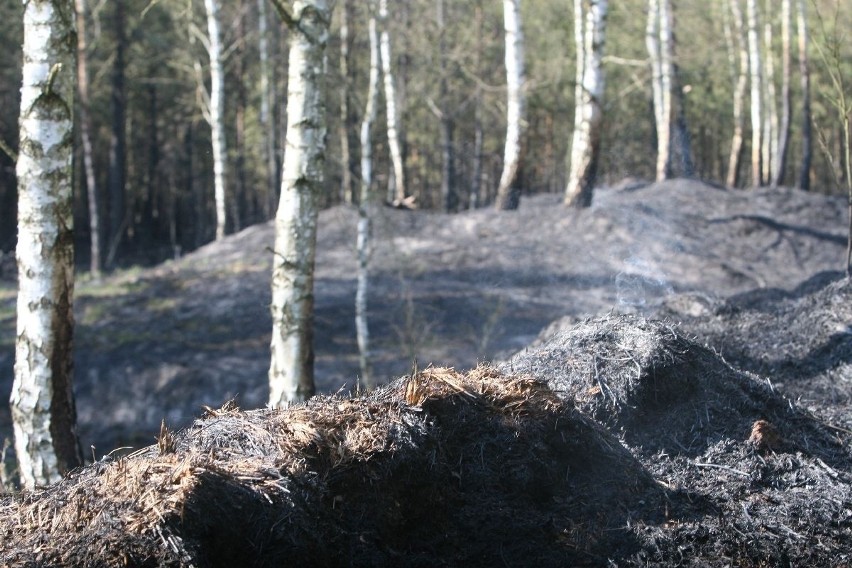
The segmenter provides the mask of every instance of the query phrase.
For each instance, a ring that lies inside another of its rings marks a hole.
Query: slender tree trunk
[[[733,111],[734,131],[733,131],[726,183],[728,187],[736,187],[739,179],[738,174],[742,155],[744,126],[743,121],[743,105],[748,78],[748,72],[749,62],[747,44],[745,36],[742,11],[740,7],[740,0],[730,0],[730,6],[732,15],[735,40],[730,43],[738,56],[738,66],[734,55],[732,66],[735,70],[736,77],[734,90]]]
[[[376,117],[377,107],[380,59],[379,54],[379,42],[375,18],[371,12],[368,26],[370,51],[370,64],[368,89],[366,106],[360,129],[361,161],[361,171],[360,194],[358,203],[357,252],[358,266],[356,296],[356,330],[362,383],[368,389],[374,388],[376,383],[372,368],[368,315],[369,264],[371,252],[371,230],[374,202],[372,191],[372,148],[371,129]]]
[[[455,178],[453,138],[454,121],[453,112],[449,107],[447,77],[447,52],[445,36],[446,31],[444,13],[445,9],[444,0],[436,0],[436,22],[438,34],[439,84],[439,108],[438,117],[440,125],[440,132],[442,163],[441,172],[441,190],[442,206],[445,212],[452,212],[458,209],[459,200],[455,184]]]
[[[17,299],[17,329],[14,380],[10,402],[16,450],[22,482],[28,489],[58,481],[62,475],[82,462],[76,435],[76,416],[72,385],[72,359],[74,267],[72,198],[73,120],[72,113],[75,85],[74,44],[67,41],[74,36],[74,3],[70,0],[35,1],[25,0],[23,16],[24,30],[19,153],[16,168],[18,183],[18,239],[16,252],[19,271],[19,289]]]
[[[771,185],[777,187],[784,183],[790,132],[791,112],[791,53],[790,44],[791,0],[782,0],[782,21],[781,25],[782,37],[782,80],[781,103],[781,114],[775,158],[773,162]]]
[[[481,197],[482,173],[483,131],[482,108],[482,86],[477,81],[474,97],[474,132],[473,159],[471,179],[470,195],[468,205],[469,209],[475,209],[480,205]],[[475,71],[478,76],[482,76],[483,28],[483,13],[482,0],[477,0],[475,11],[476,42],[475,63]]]
[[[314,394],[313,365],[313,288],[318,207],[323,192],[326,130],[323,86],[325,48],[327,43],[333,2],[325,0],[296,0],[291,11],[282,0],[274,0],[274,5],[290,30],[290,46],[288,74],[287,121],[286,148],[282,176],[281,198],[275,220],[275,239],[273,263],[271,312],[273,323],[269,377],[270,385],[270,407],[280,407],[290,402],[305,400]]]
[[[670,0],[648,0],[648,19],[646,29],[646,45],[652,70],[652,88],[657,138],[657,155],[656,176],[657,182],[671,177],[672,131],[672,39],[670,13]]]
[[[227,169],[227,152],[224,123],[224,80],[223,57],[219,24],[219,0],[203,0],[207,16],[208,38],[208,50],[211,80],[209,114],[208,118],[211,128],[212,153],[214,169],[214,196],[216,215],[216,240],[222,239],[225,235],[226,229],[226,191]]]
[[[349,92],[351,87],[349,57],[350,59],[350,46],[349,25],[352,8],[350,0],[342,0],[340,35],[340,52],[339,67],[341,79],[340,90],[340,114],[338,135],[340,140],[341,150],[341,200],[346,203],[353,203],[353,161],[350,146],[350,131],[352,127],[352,119],[350,115]]]
[[[605,30],[608,2],[604,0],[575,0],[575,13],[580,16],[575,21],[575,36],[579,35],[583,37],[582,48],[578,53],[578,66],[583,69],[582,86],[575,112],[579,114],[579,123],[575,113],[575,127],[572,144],[568,186],[567,184],[564,201],[567,206],[580,207],[587,207],[591,204],[599,157],[602,122],[602,101],[604,90],[604,77],[602,62],[605,40]],[[588,11],[583,19],[582,2],[588,2]]]
[[[94,161],[89,119],[89,102],[88,89],[89,85],[87,57],[86,16],[86,0],[75,0],[77,31],[77,72],[78,106],[80,134],[83,152],[83,161],[87,192],[90,238],[90,273],[96,278],[100,275],[101,267],[101,255],[97,184],[94,166]]]
[[[268,32],[268,24],[266,4],[268,0],[257,0],[258,16],[258,49],[260,69],[260,88],[261,92],[260,121],[264,147],[264,160],[266,167],[267,196],[264,202],[264,215],[267,219],[272,217],[272,213],[275,209],[277,193],[278,163],[276,156],[276,123],[273,116],[272,109],[274,98],[274,82],[271,78]]]
[[[112,70],[111,101],[112,125],[109,154],[108,181],[109,209],[109,249],[107,254],[106,265],[112,266],[126,228],[127,220],[125,192],[126,188],[127,163],[126,140],[126,99],[125,76],[125,53],[127,44],[126,29],[125,0],[114,0],[114,19],[113,23],[116,45]]]
[[[810,177],[813,148],[809,65],[808,56],[808,43],[807,24],[805,10],[805,0],[797,0],[797,25],[799,65],[801,80],[801,87],[803,100],[802,105],[802,153],[801,166],[798,184],[799,188],[806,191],[810,190]]]
[[[766,0],[765,7],[764,38],[764,47],[765,73],[763,77],[763,85],[761,89],[764,99],[764,115],[761,157],[762,170],[761,177],[764,183],[770,183],[776,155],[776,150],[778,126],[778,119],[775,84],[775,70],[773,43],[773,30],[771,20],[772,0]]]
[[[747,8],[749,61],[750,77],[750,98],[752,136],[751,149],[752,185],[756,187],[762,186],[762,120],[763,116],[761,87],[763,83],[762,78],[762,68],[758,29],[758,20],[756,0],[746,0]]]
[[[521,158],[521,146],[526,124],[526,117],[524,87],[525,81],[524,58],[524,45],[520,9],[520,0],[503,0],[505,39],[505,61],[507,77],[507,130],[504,151],[503,169],[498,186],[495,206],[501,210],[511,210],[518,208],[520,197],[520,188],[515,186]]]
[[[387,0],[379,0],[379,20],[381,25],[380,44],[380,53],[384,83],[384,91],[386,107],[387,129],[388,142],[393,168],[393,191],[389,190],[390,201],[401,204],[406,203],[406,185],[402,147],[400,140],[400,129],[397,108],[397,99],[393,69],[393,63],[390,37],[388,27],[388,13]]]

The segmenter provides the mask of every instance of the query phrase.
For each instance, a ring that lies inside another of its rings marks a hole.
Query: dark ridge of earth
[[[676,180],[666,183],[598,189],[591,209],[565,210],[557,194],[523,198],[519,212],[480,210],[453,215],[383,209],[376,223],[370,313],[378,374],[386,381],[431,363],[468,369],[481,360],[499,360],[529,344],[553,320],[566,316],[574,323],[584,317],[614,312],[651,315],[682,302],[676,319],[697,318],[727,298],[767,292],[796,295],[796,287],[818,274],[842,267],[845,250],[845,200],[787,189],[727,191],[694,181]],[[117,273],[98,283],[82,282],[78,285],[75,378],[81,442],[99,456],[118,446],[142,446],[151,443],[163,417],[173,427],[187,426],[204,405],[215,407],[235,396],[242,409],[263,407],[267,393],[271,224],[255,226],[159,267]],[[316,278],[316,382],[323,393],[353,388],[358,373],[354,326],[355,210],[338,206],[321,213]],[[14,287],[9,282],[0,284],[0,398],[9,399],[14,353]],[[789,394],[831,392],[827,403],[848,411],[848,365],[825,370],[839,386],[816,385],[826,375],[818,369]],[[743,355],[737,362],[758,373],[768,368],[744,363],[766,356],[775,367],[795,366],[797,358],[763,352]],[[7,406],[0,404],[0,439],[12,437]],[[722,315],[717,315],[718,333],[708,328],[706,341],[725,336]],[[785,328],[759,325],[752,332],[781,333]],[[847,344],[840,331],[830,345]],[[783,393],[791,381],[778,382]]]

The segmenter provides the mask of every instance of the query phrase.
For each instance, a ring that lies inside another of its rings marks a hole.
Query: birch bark
[[[207,18],[208,36],[208,50],[211,80],[209,118],[212,145],[214,172],[214,197],[216,213],[216,240],[222,239],[225,235],[226,225],[226,196],[227,152],[224,123],[224,81],[223,58],[220,29],[219,0],[204,0]]]
[[[375,17],[371,14],[368,25],[370,54],[369,82],[365,112],[360,126],[361,170],[360,195],[358,209],[359,216],[357,230],[357,256],[358,264],[356,298],[356,331],[362,384],[369,390],[376,386],[372,368],[368,315],[369,266],[371,251],[371,230],[374,202],[374,197],[371,190],[372,182],[372,146],[371,129],[376,117],[377,109],[380,58],[379,53],[379,43]]]
[[[388,142],[393,168],[393,191],[389,190],[389,201],[400,204],[406,203],[406,185],[404,167],[399,131],[399,122],[393,64],[391,42],[388,27],[388,13],[387,0],[379,0],[379,20],[381,29],[380,38],[380,55],[384,85],[384,91],[386,107],[387,129]]]
[[[88,205],[90,238],[90,273],[96,278],[100,275],[101,267],[100,226],[99,219],[97,183],[94,167],[94,162],[89,119],[88,72],[87,57],[86,4],[85,0],[75,0],[76,15],[77,47],[77,83],[79,124],[81,141],[83,152],[83,161],[86,184]]]
[[[813,147],[811,107],[810,84],[810,75],[808,53],[808,38],[805,5],[805,0],[797,0],[797,22],[798,52],[802,97],[802,155],[798,187],[806,191],[810,189],[810,175]]]
[[[730,5],[733,23],[733,38],[731,42],[732,56],[732,68],[734,69],[735,81],[733,101],[733,117],[734,127],[728,164],[728,171],[725,185],[732,188],[737,185],[739,168],[742,153],[744,136],[743,113],[743,105],[748,79],[749,58],[742,11],[740,5],[740,0],[730,0]]]
[[[522,139],[526,120],[525,113],[524,86],[525,80],[523,38],[520,9],[521,0],[503,0],[505,40],[505,62],[507,78],[507,130],[504,151],[503,168],[498,187],[495,206],[501,210],[517,209],[521,191],[517,188],[513,188],[520,164]]]
[[[599,157],[600,147],[602,115],[601,103],[604,91],[604,77],[602,62],[605,40],[605,29],[608,4],[607,0],[575,0],[575,38],[582,37],[582,49],[578,45],[577,66],[583,70],[581,86],[578,91],[575,113],[575,125],[572,142],[568,184],[565,193],[564,202],[567,206],[580,207],[587,207],[591,204]],[[584,18],[582,5],[585,1],[588,6]]]
[[[313,367],[313,290],[318,206],[323,189],[325,158],[325,109],[322,82],[324,75],[324,53],[328,38],[333,2],[326,0],[296,0],[290,10],[282,0],[273,0],[274,5],[290,30],[287,111],[287,129],[280,201],[275,220],[275,238],[273,264],[271,313],[273,323],[269,377],[270,387],[270,406],[277,407],[309,398],[314,392]]]
[[[76,433],[76,416],[72,387],[72,358],[74,266],[72,201],[73,107],[75,61],[73,52],[75,43],[74,3],[70,0],[35,1],[25,0],[23,13],[24,31],[20,123],[20,150],[16,167],[18,182],[18,241],[16,250],[19,278],[17,302],[17,331],[14,382],[10,399],[17,456],[23,485],[28,488],[52,483],[81,462]]]
[[[756,0],[747,0],[747,14],[749,63],[750,75],[750,107],[752,134],[751,148],[752,186],[757,187],[762,186],[762,115],[763,117],[761,88],[762,82],[762,69],[758,29],[758,20]]]

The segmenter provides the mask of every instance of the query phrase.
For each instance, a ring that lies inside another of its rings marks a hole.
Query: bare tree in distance
[[[314,273],[318,208],[323,190],[325,159],[325,109],[323,88],[325,47],[328,41],[330,22],[334,4],[333,0],[296,0],[290,7],[282,0],[272,0],[274,7],[290,31],[287,106],[287,128],[280,200],[274,223],[275,239],[273,254],[272,297],[271,309],[273,326],[269,375],[271,407],[280,407],[309,398],[315,393],[314,378],[313,322],[314,316]]]
[[[384,89],[388,144],[393,168],[393,185],[388,187],[388,201],[400,206],[410,205],[412,201],[407,196],[403,156],[400,139],[400,124],[397,106],[397,97],[393,65],[391,39],[388,27],[389,12],[387,0],[379,0],[380,47],[380,55],[384,85]]]
[[[526,121],[524,91],[525,74],[524,69],[524,45],[521,18],[521,0],[503,0],[505,40],[505,60],[507,80],[507,130],[504,148],[503,168],[497,192],[495,204],[497,209],[506,210],[518,209],[519,201],[519,188],[513,188],[520,165],[523,133]]]
[[[570,155],[569,178],[565,191],[564,202],[567,206],[580,207],[587,207],[591,204],[600,151],[602,117],[602,101],[604,90],[604,75],[602,67],[602,60],[605,41],[605,30],[608,4],[607,0],[574,0],[574,30],[577,53],[577,85],[575,91],[575,110],[574,129]]]
[[[214,197],[216,213],[216,240],[224,238],[226,229],[226,191],[227,169],[227,149],[225,136],[224,113],[224,98],[225,94],[224,83],[223,52],[221,41],[220,22],[220,7],[219,0],[204,0],[207,22],[208,34],[204,44],[209,56],[211,85],[207,107],[204,114],[211,128],[211,137],[214,172]]]
[[[371,131],[377,112],[380,67],[379,42],[376,23],[374,2],[370,2],[370,13],[368,27],[370,54],[369,78],[366,105],[360,128],[361,162],[361,175],[358,208],[357,240],[356,245],[358,262],[356,296],[356,330],[362,385],[368,389],[375,388],[376,382],[372,368],[368,314],[369,267],[371,249],[371,232],[374,203],[375,199],[372,190],[372,142]]]
[[[76,415],[72,385],[72,346],[73,328],[74,264],[72,199],[73,117],[75,82],[75,6],[72,0],[25,0],[23,14],[24,32],[20,122],[20,147],[16,167],[18,182],[18,239],[16,253],[19,270],[19,288],[17,298],[17,331],[13,388],[10,400],[16,451],[22,483],[29,489],[58,481],[66,472],[82,463],[76,433]]]

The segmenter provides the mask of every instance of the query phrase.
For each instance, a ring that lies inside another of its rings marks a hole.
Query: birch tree
[[[362,382],[367,389],[375,388],[375,379],[372,369],[368,315],[369,264],[371,250],[371,230],[374,200],[371,189],[372,183],[372,146],[371,129],[377,113],[377,107],[380,59],[379,52],[379,43],[375,17],[372,4],[368,26],[370,53],[369,79],[366,106],[360,128],[361,164],[360,196],[358,205],[357,248],[358,266],[356,296],[356,331]]]
[[[324,55],[333,7],[333,0],[295,0],[290,8],[283,0],[271,0],[290,32],[289,51],[286,140],[280,200],[274,223],[275,227],[272,284],[272,320],[271,361],[269,373],[271,407],[280,407],[292,402],[305,400],[314,394],[313,365],[314,361],[313,340],[313,290],[318,208],[323,189],[326,133],[324,95],[322,85],[324,74]]]
[[[267,194],[268,198],[264,206],[266,218],[271,217],[271,213],[275,207],[275,197],[277,193],[278,163],[276,151],[276,131],[274,115],[272,108],[275,97],[275,84],[272,78],[268,32],[267,0],[257,0],[258,18],[258,52],[260,80],[261,100],[259,119],[263,138],[264,152],[264,161],[266,166]]]
[[[520,164],[521,156],[521,145],[525,121],[525,104],[523,91],[525,78],[524,67],[523,38],[520,9],[521,0],[503,0],[505,40],[505,61],[507,81],[507,130],[504,151],[503,168],[496,196],[496,208],[503,210],[517,209],[519,202],[519,190],[513,188]]]
[[[577,80],[574,129],[570,153],[569,177],[564,199],[565,205],[577,207],[588,207],[591,203],[599,158],[602,120],[602,99],[604,91],[604,77],[602,62],[605,40],[605,29],[608,4],[607,0],[574,0],[574,23],[575,41],[577,48]]]
[[[89,116],[89,87],[87,55],[86,4],[85,0],[75,0],[77,30],[77,73],[78,119],[83,156],[83,163],[87,193],[90,236],[90,272],[95,277],[100,276],[101,264],[100,229],[98,203],[97,184],[94,166],[94,155],[92,143]]]
[[[775,61],[773,47],[773,30],[771,14],[772,7],[771,0],[767,0],[765,4],[764,32],[763,36],[764,42],[763,52],[764,66],[764,73],[762,77],[761,93],[763,97],[763,128],[761,154],[761,179],[764,184],[770,182],[776,150],[778,126],[778,117],[775,84]]]
[[[395,82],[393,70],[393,65],[391,41],[388,26],[388,11],[387,0],[379,0],[379,20],[381,29],[380,38],[380,56],[382,68],[386,109],[387,129],[388,144],[393,168],[393,191],[389,185],[388,199],[399,206],[411,202],[406,200],[406,187],[404,165],[399,132],[400,127],[397,106]]]
[[[729,156],[726,183],[729,188],[737,186],[739,167],[742,154],[744,136],[743,109],[746,89],[748,82],[749,57],[740,0],[729,0],[733,30],[725,33],[731,37],[728,41],[730,54],[732,73],[734,77],[733,106],[733,119],[734,125]]]
[[[652,73],[652,89],[657,139],[656,181],[660,181],[669,178],[671,174],[672,118],[672,41],[670,0],[648,0],[648,17],[646,29],[646,42]]]
[[[28,488],[52,483],[81,462],[75,429],[76,417],[72,386],[72,357],[74,269],[72,198],[73,106],[75,83],[74,34],[74,3],[70,0],[24,0],[24,32],[20,122],[20,148],[16,168],[18,180],[18,240],[16,252],[19,271],[19,289],[17,297],[17,329],[14,380],[10,402],[17,454],[22,482]]]
[[[208,32],[207,40],[205,44],[209,57],[211,84],[209,99],[209,106],[205,116],[211,128],[211,136],[214,172],[214,197],[216,213],[216,240],[222,239],[225,235],[226,225],[226,190],[227,168],[227,152],[224,122],[224,80],[223,57],[220,28],[220,11],[219,0],[204,0]]]
[[[756,0],[746,0],[747,9],[748,43],[750,79],[750,109],[752,133],[751,150],[752,186],[757,187],[762,186],[762,115],[763,117],[761,88],[763,75],[760,49],[757,7]]]

